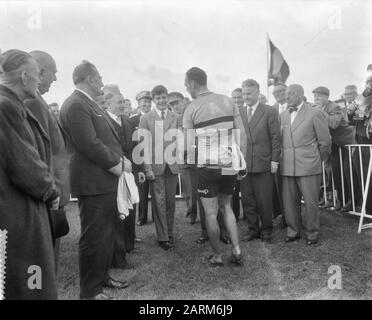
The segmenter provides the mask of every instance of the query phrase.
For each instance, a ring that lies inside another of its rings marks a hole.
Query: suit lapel
[[[248,126],[248,122],[247,109],[245,106],[243,106],[240,108],[240,112],[242,119],[243,123],[246,133],[247,136],[250,135],[250,131]]]
[[[81,97],[86,101],[88,102],[88,103],[95,112],[100,115],[106,120],[112,131],[114,135],[119,142],[120,143],[121,142],[118,134],[115,128],[110,119],[109,115],[100,108],[99,107],[96,103],[80,92],[78,91],[74,91]]]
[[[257,107],[249,124],[249,127],[253,130],[260,120],[264,113],[264,110],[265,106],[260,103],[259,103]]]
[[[307,105],[304,103],[300,110],[298,112],[291,126],[293,132],[303,121],[304,121],[306,117]]]

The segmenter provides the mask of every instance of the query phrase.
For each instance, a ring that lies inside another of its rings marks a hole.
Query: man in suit
[[[57,271],[60,242],[61,237],[67,234],[68,230],[68,223],[66,218],[65,207],[68,203],[70,199],[70,195],[69,172],[68,167],[69,161],[62,132],[55,114],[48,105],[42,96],[49,91],[50,86],[56,79],[56,74],[57,70],[55,61],[48,53],[40,51],[32,51],[30,54],[38,64],[40,72],[40,83],[38,87],[38,93],[36,99],[28,99],[24,102],[34,115],[50,138],[52,156],[50,170],[60,191],[60,201],[58,210],[50,211],[50,217],[52,229],[52,233],[55,246],[55,262]]]
[[[77,196],[79,205],[81,225],[81,234],[79,245],[80,297],[84,299],[105,300],[111,299],[103,293],[103,287],[122,289],[126,287],[127,283],[114,280],[108,274],[112,261],[115,233],[115,224],[118,213],[117,208],[117,198],[118,178],[124,170],[131,172],[131,163],[123,154],[120,138],[117,133],[108,116],[94,101],[97,96],[102,95],[102,78],[94,65],[88,61],[84,61],[73,70],[73,79],[76,89],[63,103],[60,114],[61,123],[68,136],[72,153],[70,171],[72,195]]]
[[[250,241],[260,237],[262,241],[271,242],[272,226],[272,208],[273,174],[277,173],[280,156],[280,128],[278,115],[275,109],[259,102],[259,84],[254,79],[248,79],[242,83],[243,97],[246,105],[240,109],[240,111],[247,137],[247,152],[245,156],[247,167],[247,175],[241,182],[241,186],[243,209],[247,217],[248,225],[248,233],[245,240]]]
[[[142,91],[137,94],[136,99],[138,103],[138,114],[133,115],[129,118],[132,126],[133,132],[138,132],[137,131],[139,126],[140,119],[143,115],[148,113],[151,109],[152,99],[150,91]],[[137,182],[139,194],[139,198],[140,200],[138,206],[138,217],[137,226],[141,226],[147,224],[148,216],[148,210],[149,182],[150,181],[146,180],[142,183]],[[136,141],[133,141],[135,145],[139,143],[138,138],[135,133]]]
[[[273,216],[274,218],[281,215],[279,226],[282,228],[286,228],[286,225],[282,200],[282,184],[280,172],[279,168],[278,171],[274,176],[274,181],[273,204]],[[273,95],[276,101],[273,107],[278,113],[279,119],[280,121],[280,114],[285,111],[287,107],[286,98],[286,91],[287,85],[280,83],[274,85],[273,91]]]
[[[58,190],[49,169],[51,158],[50,142],[49,137],[35,117],[23,103],[25,99],[33,99],[37,97],[37,89],[40,82],[40,75],[37,62],[28,53],[15,49],[7,51],[0,55],[0,189],[0,230],[7,230],[5,293],[5,298],[11,300],[42,300],[57,299],[57,284],[55,271],[53,245],[47,209],[58,210],[59,200]],[[37,273],[42,277],[36,283],[37,289],[29,285],[32,276],[29,272],[31,266],[38,266],[42,272]]]
[[[330,93],[328,88],[324,87],[318,87],[313,90],[315,106],[321,110],[327,119],[332,141],[331,163],[334,180],[335,188],[337,192],[337,200],[335,209],[345,212],[352,210],[351,195],[351,184],[349,164],[349,155],[347,147],[345,145],[356,143],[355,134],[355,129],[348,121],[347,116],[343,111],[340,105],[333,102],[329,101],[329,97]],[[346,206],[342,207],[342,186],[341,173],[344,177],[345,205]],[[343,167],[341,167],[339,150],[341,150],[342,162]]]
[[[322,168],[321,162],[328,159],[331,149],[331,141],[327,121],[323,112],[316,108],[313,108],[303,100],[304,95],[304,91],[302,86],[295,84],[288,87],[286,93],[288,108],[281,115],[282,146],[281,165],[281,173],[283,181],[283,201],[287,226],[287,236],[284,242],[291,242],[300,239],[301,221],[301,197],[304,197],[305,207],[305,222],[307,245],[317,244],[318,240],[320,221],[320,217],[318,205]]]
[[[178,128],[180,124],[180,119],[172,111],[168,110],[168,90],[162,85],[154,87],[151,93],[155,108],[148,113],[142,116],[140,120],[139,128],[149,133],[151,138],[147,140],[145,154],[149,154],[149,159],[146,159],[144,166],[147,180],[150,180],[150,188],[153,214],[159,246],[164,250],[168,250],[174,246],[174,237],[173,232],[175,208],[175,198],[178,179],[179,167],[174,161],[176,158],[176,154],[172,160],[170,155],[165,151],[168,146],[175,142],[164,138],[168,130]]]
[[[120,91],[118,86],[114,85],[105,85],[103,89],[107,111],[113,126],[114,126],[120,139],[124,155],[128,159],[132,162],[132,153],[133,148],[132,137],[133,130],[129,118],[123,114],[125,107],[124,102],[124,98]],[[134,248],[134,243],[143,241],[139,238],[136,238],[135,231],[135,210],[129,210],[129,214],[123,221],[117,215],[113,263],[113,267],[117,268],[126,269],[131,267],[126,259],[126,252],[131,252]],[[145,176],[143,172],[138,172],[138,180],[142,182],[145,180]],[[132,168],[135,175],[138,170],[135,170],[136,166],[132,163]]]

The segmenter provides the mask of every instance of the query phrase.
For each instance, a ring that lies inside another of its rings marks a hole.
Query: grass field
[[[175,228],[176,247],[171,251],[166,252],[156,245],[155,228],[153,223],[136,228],[137,236],[143,238],[144,242],[136,245],[136,251],[126,256],[135,268],[130,270],[112,270],[112,277],[129,281],[130,286],[124,290],[109,290],[105,292],[118,299],[134,300],[139,299],[184,299],[188,300],[211,299],[372,299],[372,229],[364,230],[361,234],[357,234],[358,218],[325,211],[321,214],[320,245],[307,247],[303,240],[288,244],[284,243],[285,230],[274,227],[273,244],[267,244],[257,240],[252,242],[243,242],[241,246],[244,257],[244,266],[240,268],[231,266],[227,263],[230,250],[230,245],[223,245],[226,264],[225,268],[210,268],[202,262],[202,257],[207,256],[211,251],[209,244],[199,245],[195,242],[200,234],[200,223],[191,226],[185,218],[185,203],[181,200],[177,200]],[[69,235],[62,240],[59,269],[59,299],[79,299],[78,257],[77,252],[80,229],[79,217],[76,203],[71,203],[68,207],[68,217],[71,229]],[[332,274],[327,272],[333,264],[341,268],[342,289],[329,289],[327,283]],[[245,221],[239,221],[239,231],[242,236],[247,230]]]

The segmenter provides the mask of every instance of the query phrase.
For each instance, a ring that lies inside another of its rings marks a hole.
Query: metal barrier
[[[372,167],[372,145],[364,145],[355,144],[351,145],[346,145],[348,152],[349,168],[348,168],[350,176],[350,193],[352,206],[352,210],[347,212],[350,214],[355,215],[360,217],[358,229],[359,234],[363,229],[372,228],[372,223],[364,223],[364,219],[367,218],[372,219],[372,215],[366,213],[366,207],[370,183]],[[344,167],[341,146],[338,150],[340,164],[341,178],[341,187],[342,203],[344,207],[346,205],[345,184]],[[360,185],[362,196],[362,204],[360,210],[357,210],[356,201],[354,178],[353,172],[356,172],[360,178]],[[327,196],[327,187],[325,164],[322,162],[323,176],[323,189],[325,205],[326,207],[329,203]],[[333,206],[336,207],[336,198],[341,201],[340,196],[335,188],[335,183],[332,170],[331,178],[332,186]],[[367,172],[364,172],[363,167],[363,158],[362,156],[363,152],[369,150],[369,155],[368,168]],[[353,162],[353,155],[357,152],[359,163],[358,167],[355,166]]]

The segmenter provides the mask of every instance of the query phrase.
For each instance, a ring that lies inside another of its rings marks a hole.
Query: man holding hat
[[[151,110],[152,98],[150,91],[142,91],[136,95],[136,99],[138,103],[138,107],[139,113],[130,117],[130,121],[132,125],[133,131],[137,130],[139,126],[140,118]],[[146,179],[146,181],[142,183],[138,183],[138,187],[139,195],[140,200],[138,206],[138,220],[137,225],[140,226],[147,224],[148,208],[149,182]]]
[[[313,90],[315,106],[319,108],[324,114],[327,120],[332,142],[331,164],[333,171],[335,186],[336,191],[337,189],[337,196],[336,211],[341,209],[342,190],[341,177],[341,170],[339,148],[341,148],[342,157],[345,181],[344,188],[345,186],[345,207],[341,210],[348,211],[351,209],[351,189],[348,151],[345,145],[351,144],[355,144],[355,131],[353,126],[349,125],[347,118],[339,105],[333,102],[329,101],[329,97],[330,93],[328,88],[324,87],[318,87]]]

